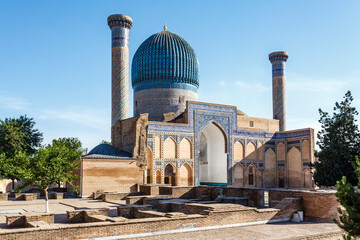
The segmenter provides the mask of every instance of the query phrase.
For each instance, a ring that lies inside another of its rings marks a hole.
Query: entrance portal
[[[205,126],[200,136],[200,170],[199,172],[200,184],[211,185],[227,185],[227,173],[228,175],[227,166],[226,139],[224,134],[221,130],[215,123],[210,123]]]

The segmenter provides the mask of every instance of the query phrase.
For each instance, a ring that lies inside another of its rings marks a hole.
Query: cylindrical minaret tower
[[[131,29],[133,21],[129,16],[119,14],[108,16],[108,24],[112,32],[112,127],[119,120],[125,119],[129,117],[129,47],[129,30]]]
[[[286,85],[285,68],[285,64],[288,58],[288,53],[283,51],[275,52],[269,54],[269,59],[272,64],[272,78],[273,100],[273,118],[280,120],[280,131],[286,131],[286,91],[285,87]]]

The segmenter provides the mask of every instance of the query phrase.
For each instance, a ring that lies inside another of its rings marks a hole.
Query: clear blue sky
[[[44,144],[58,137],[78,137],[89,150],[103,140],[110,140],[111,49],[110,34],[106,19],[110,14],[127,14],[133,18],[134,24],[130,34],[130,59],[142,42],[151,35],[162,30],[163,22],[167,22],[168,30],[181,36],[190,43],[196,52],[200,63],[200,82],[199,101],[234,105],[250,116],[272,118],[271,83],[271,66],[267,55],[273,51],[283,50],[289,53],[287,65],[287,105],[288,129],[312,127],[319,131],[318,107],[330,112],[335,101],[340,101],[347,90],[352,90],[356,107],[360,110],[360,1],[287,1],[210,1],[190,0],[166,1],[129,1],[11,1],[1,0],[0,7],[0,119],[26,114],[35,119],[37,128],[44,133]]]

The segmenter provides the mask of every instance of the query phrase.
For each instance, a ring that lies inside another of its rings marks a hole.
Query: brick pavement
[[[249,226],[218,229],[199,231],[179,233],[136,238],[131,238],[135,240],[177,240],[181,239],[182,240],[204,239],[209,240],[252,240],[264,239],[268,240],[277,239],[289,239],[293,240],[310,239],[342,240],[341,232],[337,225],[332,223],[314,223],[306,222],[298,224],[289,222],[285,223],[281,223]]]

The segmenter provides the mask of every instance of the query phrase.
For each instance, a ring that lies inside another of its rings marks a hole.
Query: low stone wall
[[[0,201],[7,201],[8,199],[8,195],[10,194],[6,193],[0,193]]]
[[[111,201],[122,200],[128,195],[130,194],[128,193],[116,193],[104,192],[102,195],[102,200],[105,201]]]
[[[84,210],[80,209],[80,210],[67,211],[67,222],[70,223],[79,223],[94,222],[93,218],[91,218],[91,215],[98,215],[109,216],[109,209],[107,208],[99,208],[97,209],[88,209]]]
[[[160,186],[159,189],[159,194],[162,195],[171,195],[171,197],[175,198],[188,199],[192,199],[196,197],[196,192],[195,187],[185,187],[167,186]]]
[[[327,191],[317,190],[318,191],[300,190],[284,190],[274,189],[269,191],[269,197],[270,201],[278,201],[285,198],[290,197],[297,197],[302,198],[303,204],[304,215],[306,221],[325,222],[333,222],[333,219],[338,218],[338,214],[337,209],[340,206],[335,195],[335,191],[331,190]]]
[[[37,198],[37,193],[36,195],[33,193],[15,193],[15,200],[18,200],[31,201]]]
[[[137,212],[140,210],[144,211],[153,209],[151,205],[138,205],[132,204],[130,205],[125,205],[117,207],[118,216],[128,218],[136,218],[138,217]]]
[[[11,228],[21,228],[32,227],[32,225],[28,223],[38,221],[42,221],[49,224],[53,224],[54,222],[54,214],[52,213],[44,213],[40,214],[30,213],[19,213],[21,214],[16,214],[6,215],[6,227]]]
[[[27,232],[25,228],[18,231],[4,231],[0,232],[0,239],[6,240],[15,239],[19,240],[28,239],[75,239],[90,238],[130,234],[143,233],[157,231],[165,231],[188,228],[201,227],[239,223],[260,221],[264,221],[272,219],[277,219],[288,215],[280,214],[282,210],[276,209],[258,209],[246,207],[242,208],[237,205],[233,207],[229,205],[224,207],[225,204],[217,204],[222,208],[217,208],[205,210],[203,215],[196,214],[186,215],[179,213],[168,213],[163,217],[156,217],[137,219],[130,219],[125,222],[97,222],[78,224],[71,224],[66,227],[53,225],[42,229],[35,229]],[[141,211],[140,214],[146,214]]]
[[[63,199],[64,195],[64,193],[52,192],[51,192],[48,194],[50,200],[51,199]]]

